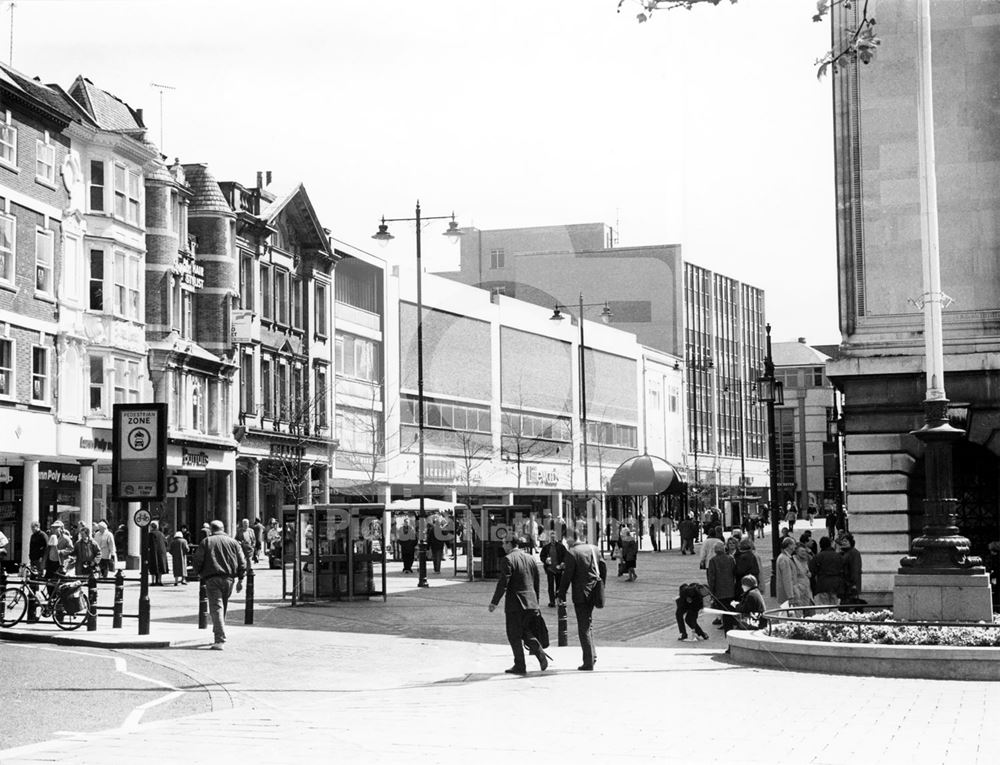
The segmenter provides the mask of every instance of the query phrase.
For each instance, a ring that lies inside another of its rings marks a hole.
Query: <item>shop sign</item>
[[[188,477],[184,475],[168,475],[166,485],[166,497],[186,497],[188,488]]]
[[[259,342],[261,338],[260,317],[252,311],[243,309],[231,310],[231,340],[235,343],[242,343]]]
[[[38,476],[40,485],[44,485],[53,488],[78,488],[80,479],[79,466],[54,463],[40,462]]]
[[[535,485],[554,486],[558,485],[558,474],[555,468],[544,470],[536,466],[528,466],[526,470],[526,483]]]
[[[190,451],[186,448],[182,450],[181,463],[183,467],[191,467],[204,468],[208,466],[209,462],[209,455],[203,451]]]
[[[425,462],[425,474],[427,478],[437,481],[449,481],[453,479],[455,474],[455,463],[448,460],[426,459]]]
[[[166,465],[167,405],[163,403],[146,403],[142,404],[113,404],[112,499],[116,501],[162,501],[165,493]]]
[[[273,443],[270,446],[270,456],[274,458],[296,460],[301,460],[305,458],[305,447],[291,444]]]
[[[204,267],[192,262],[180,264],[181,271],[180,275],[182,284],[191,286],[197,289],[203,288],[204,284]]]
[[[14,482],[14,477],[10,466],[0,466],[0,485],[8,484]]]
[[[111,431],[103,429],[94,429],[92,438],[81,437],[79,445],[81,449],[111,452],[113,447]]]

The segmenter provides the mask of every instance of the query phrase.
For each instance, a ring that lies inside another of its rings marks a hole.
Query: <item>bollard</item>
[[[203,577],[199,581],[198,625],[198,629],[207,629],[208,613],[208,603],[206,581]]]
[[[124,578],[123,571],[119,569],[116,573],[115,578],[115,587],[113,609],[113,618],[112,629],[122,629],[124,596]]]
[[[0,567],[0,622],[1,624],[5,616],[6,598],[3,596],[3,592],[7,584],[7,580],[6,573],[1,564]]]
[[[248,566],[246,574],[245,597],[245,612],[244,625],[252,625],[254,622],[254,579],[255,577],[253,568]]]
[[[30,573],[25,576],[24,580],[26,584],[26,588],[28,593],[27,612],[26,621],[30,624],[39,622],[38,609],[39,605],[35,595],[35,586],[29,581]]]
[[[92,571],[87,581],[88,595],[90,609],[87,618],[87,632],[96,631],[97,627],[97,610],[98,596],[96,576]]]
[[[567,609],[565,601],[559,601],[557,605],[557,646],[564,647],[568,645],[568,628]]]

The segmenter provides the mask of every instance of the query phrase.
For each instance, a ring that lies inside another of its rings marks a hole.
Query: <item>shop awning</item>
[[[607,494],[612,495],[626,495],[645,496],[666,493],[676,493],[684,482],[677,468],[661,458],[644,454],[626,460],[616,470],[609,482]]]

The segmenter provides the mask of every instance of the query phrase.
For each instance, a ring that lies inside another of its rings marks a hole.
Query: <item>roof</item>
[[[234,214],[218,184],[204,163],[182,165],[184,175],[193,195],[189,208],[191,213],[208,212]]]
[[[140,113],[130,107],[127,103],[96,86],[88,79],[80,75],[70,87],[69,94],[80,104],[102,129],[125,132],[140,132],[145,130]]]
[[[62,119],[68,124],[71,119],[75,118],[79,119],[84,116],[78,106],[57,87],[42,84],[38,79],[32,79],[5,64],[0,64],[0,85],[6,90],[40,106],[51,117]]]
[[[772,359],[776,367],[801,366],[811,366],[824,365],[830,357],[803,342],[778,342],[772,344]]]

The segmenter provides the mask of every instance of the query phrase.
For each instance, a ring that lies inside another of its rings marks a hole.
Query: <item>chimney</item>
[[[256,185],[257,189],[261,189],[262,187],[263,172],[259,170],[256,174]]]
[[[140,108],[135,110],[135,115],[138,126],[144,126],[143,117],[143,109]]]
[[[270,186],[272,181],[272,172],[269,170],[265,172],[265,177],[266,181],[265,184],[266,186]]]
[[[798,337],[798,342],[801,344],[806,344],[806,338],[804,337]]]

